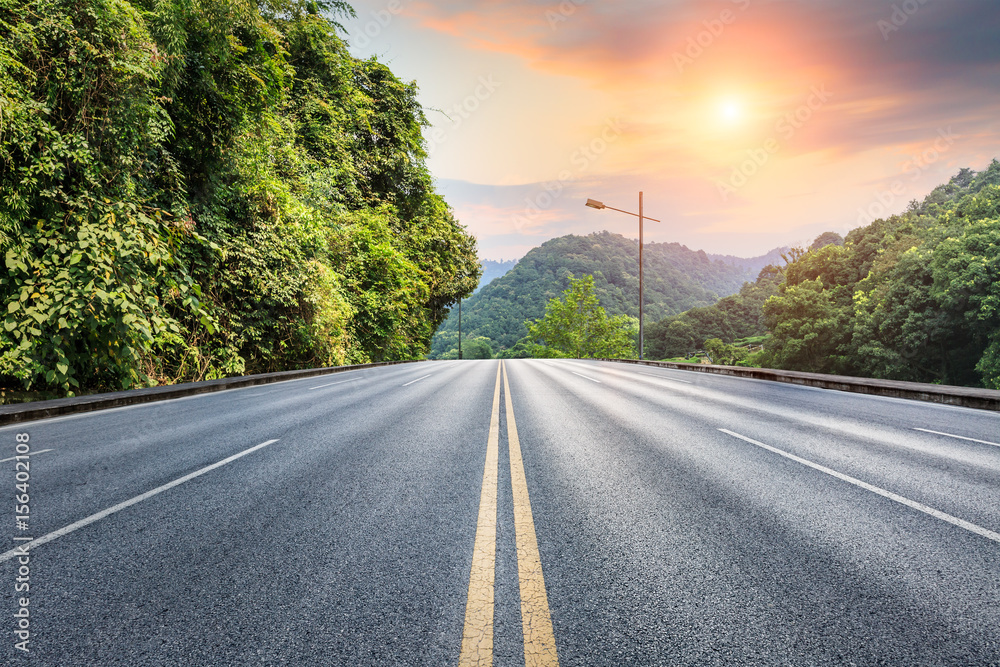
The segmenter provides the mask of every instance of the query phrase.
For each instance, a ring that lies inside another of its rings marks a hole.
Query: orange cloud
[[[685,223],[664,234],[688,234],[682,241],[697,247],[699,239],[745,247],[752,235],[773,240],[778,233],[843,228],[902,178],[906,189],[892,204],[896,212],[961,166],[980,167],[1000,152],[1000,39],[1000,5],[981,3],[927,3],[905,20],[893,19],[891,6],[864,0],[804,4],[775,0],[680,0],[669,3],[642,0],[614,3],[580,0],[538,4],[524,0],[441,0],[406,3],[407,19],[427,35],[428,50],[443,42],[472,60],[490,53],[490,63],[517,61],[511,72],[533,72],[530,86],[511,81],[468,126],[469,136],[456,132],[446,149],[456,151],[449,176],[473,170],[477,181],[520,186],[457,205],[462,219],[507,246],[516,245],[509,225],[526,198],[545,191],[541,182],[526,196],[523,183],[556,179],[578,149],[597,138],[610,113],[623,128],[612,147],[587,166],[586,183],[576,182],[573,195],[633,198],[637,188],[671,206],[665,216]],[[595,224],[567,194],[513,234],[534,238]],[[939,155],[925,167],[912,168],[916,157]],[[942,151],[939,130],[956,136]],[[475,142],[467,157],[457,152],[463,141],[470,146]]]

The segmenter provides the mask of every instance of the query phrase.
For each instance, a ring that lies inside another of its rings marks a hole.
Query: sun
[[[741,123],[744,118],[744,110],[742,105],[739,100],[733,99],[723,100],[719,105],[718,110],[719,117],[726,125],[736,125]]]

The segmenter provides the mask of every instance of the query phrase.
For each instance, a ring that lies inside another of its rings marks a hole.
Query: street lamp
[[[656,222],[662,222],[659,220],[643,216],[643,194],[640,190],[639,195],[639,212],[638,214],[608,206],[602,202],[591,199],[587,199],[586,206],[600,210],[603,209],[608,209],[634,216],[639,218],[639,359],[643,360],[643,248],[643,224],[644,220],[648,220]]]

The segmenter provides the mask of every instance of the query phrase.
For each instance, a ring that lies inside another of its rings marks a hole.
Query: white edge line
[[[640,372],[637,374],[649,377],[688,384],[692,384],[692,382],[665,376],[643,373]]]
[[[321,376],[310,376],[302,378],[296,378],[242,387],[238,387],[153,401],[122,406],[82,412],[59,416],[12,423],[0,426],[0,431],[18,428],[24,429],[30,426],[48,424],[101,414],[105,415],[111,413],[178,401],[197,399],[228,393],[268,388],[295,382],[314,381]],[[377,367],[370,367],[336,372],[335,374],[339,375],[370,370]]]
[[[821,465],[731,431],[721,428],[717,430],[732,436],[829,475],[939,519],[979,535],[1000,544],[1000,534],[928,506],[838,472]]]
[[[354,380],[342,380],[340,381],[326,384],[314,387],[309,388],[308,391],[311,391],[317,389],[323,388],[353,381]]]
[[[574,371],[569,371],[573,374],[578,376],[589,380],[596,383],[602,383],[601,381],[591,378],[585,375],[583,375]]]
[[[38,538],[25,543],[20,547],[0,554],[0,564],[17,556],[23,556],[37,546],[54,540],[163,492],[229,463],[278,441],[273,439],[250,448],[163,485],[106,509]]]
[[[434,374],[429,374],[419,378],[418,378],[410,382],[406,383],[402,385],[401,386],[405,387],[420,381],[429,377]]]
[[[54,449],[48,449],[40,450],[21,455],[19,456],[30,456],[39,454],[51,451]],[[0,459],[0,463],[2,463],[14,460],[19,457],[16,456],[7,458],[3,459]]]
[[[914,430],[937,435],[968,441],[1000,447],[1000,443],[996,443],[952,434],[920,428],[914,428]]]

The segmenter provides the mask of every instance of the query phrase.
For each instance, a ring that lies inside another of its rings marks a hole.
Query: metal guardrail
[[[863,394],[893,397],[995,411],[1000,411],[1000,391],[973,388],[768,369],[701,364],[688,364],[628,359],[597,359],[603,361],[627,363],[787,383]],[[331,374],[359,369],[419,362],[415,361],[394,361],[336,367],[297,370],[237,377],[100,394],[0,406],[0,426],[66,415],[146,403],[226,390]]]
[[[769,369],[700,364],[688,364],[628,359],[601,359],[601,360],[663,367],[673,369],[764,380],[864,394],[908,399],[995,411],[1000,411],[1000,391],[985,389],[833,375]]]
[[[296,370],[219,379],[213,380],[74,397],[5,405],[0,405],[0,426],[66,415],[146,403],[226,390],[267,384],[290,380],[327,375],[358,369],[418,362],[408,361],[392,361],[346,366]]]

